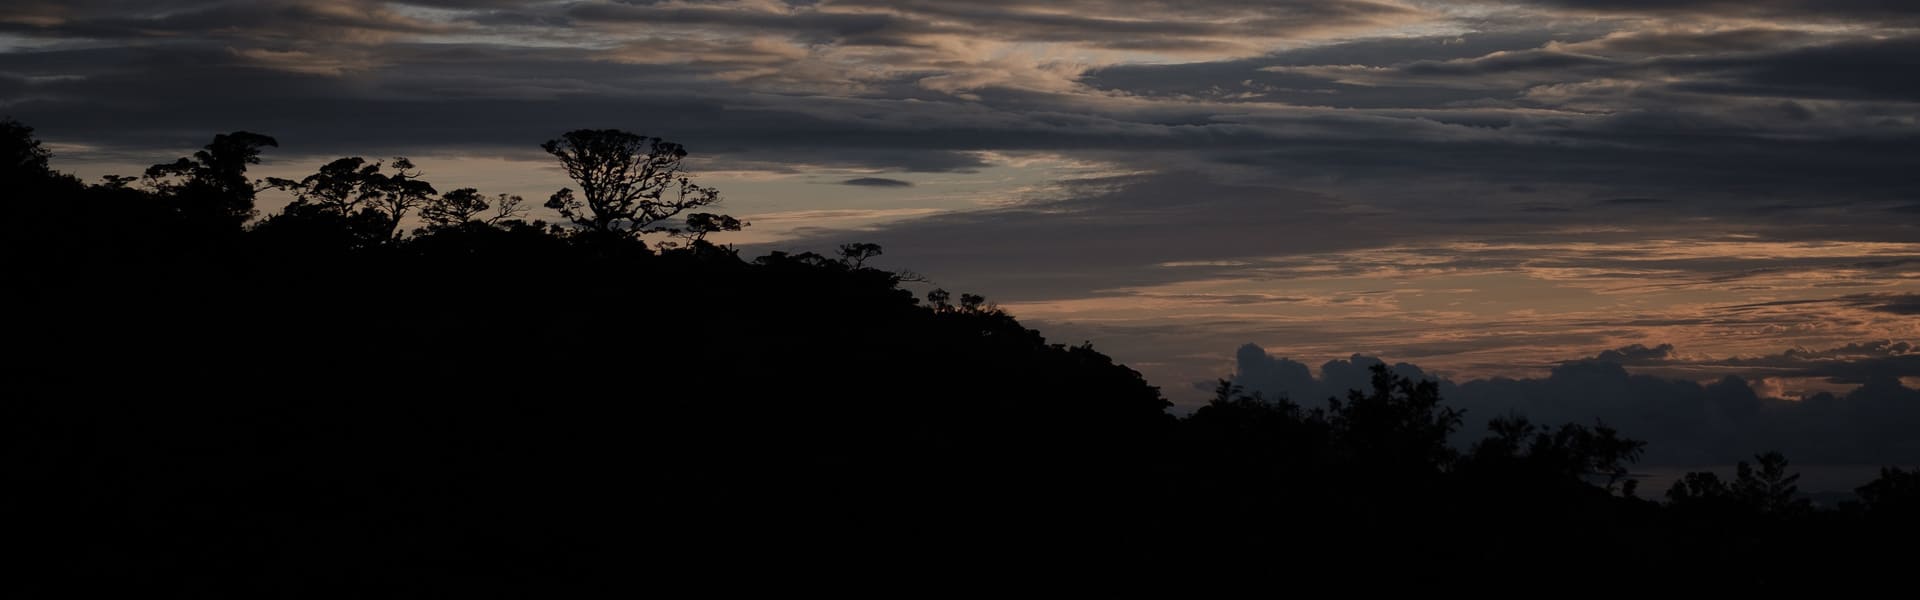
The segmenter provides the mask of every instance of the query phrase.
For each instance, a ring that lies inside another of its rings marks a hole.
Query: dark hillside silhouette
[[[719,200],[682,169],[683,146],[615,131],[576,131],[548,144],[583,190],[551,202],[570,223],[528,221],[520,199],[423,181],[410,161],[339,158],[302,180],[253,181],[246,170],[275,139],[242,132],[217,136],[205,150],[147,173],[91,185],[51,171],[29,128],[8,120],[0,143],[8,277],[20,305],[8,328],[0,440],[8,544],[25,551],[28,597],[111,583],[176,594],[264,596],[577,596],[607,585],[634,591],[798,572],[830,582],[938,572],[925,582],[990,579],[1029,569],[1061,575],[1088,564],[1135,573],[1197,574],[1235,564],[1296,574],[1455,572],[1462,568],[1515,569],[1526,578],[1618,576],[1711,580],[1741,587],[1896,560],[1877,545],[1912,539],[1916,501],[1913,473],[1890,469],[1845,510],[1813,510],[1794,500],[1786,461],[1765,457],[1731,484],[1691,480],[1661,505],[1621,480],[1642,445],[1604,425],[1539,426],[1513,415],[1494,421],[1492,436],[1462,454],[1445,442],[1464,420],[1432,385],[1375,369],[1371,388],[1315,406],[1252,397],[1224,383],[1214,403],[1181,420],[1141,375],[1087,346],[1051,343],[978,295],[907,291],[903,275],[866,266],[882,248],[853,243],[833,257],[799,252],[745,258],[705,236],[746,225],[727,215],[688,212]],[[1782,548],[1820,548],[1807,570],[1751,572],[1748,561]],[[285,211],[252,219],[255,194],[274,185],[298,196]]]

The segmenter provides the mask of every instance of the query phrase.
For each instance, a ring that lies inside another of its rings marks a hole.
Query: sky
[[[569,182],[537,144],[573,128],[619,128],[685,143],[698,180],[723,192],[725,210],[753,226],[724,239],[750,255],[866,241],[884,246],[878,267],[910,270],[949,290],[983,294],[1059,343],[1086,342],[1141,371],[1181,408],[1199,405],[1222,376],[1293,396],[1318,395],[1342,377],[1325,369],[1380,358],[1458,383],[1545,385],[1584,368],[1681,383],[1702,399],[1730,376],[1769,407],[1815,399],[1859,404],[1920,388],[1920,83],[1920,3],[1890,0],[1183,0],[781,0],[524,2],[504,0],[11,0],[0,8],[0,110],[36,128],[62,170],[95,179],[183,156],[218,132],[249,129],[279,139],[257,173],[298,178],[336,156],[410,156],[439,187],[522,194],[536,203]],[[1920,409],[1897,405],[1888,418],[1920,426]]]

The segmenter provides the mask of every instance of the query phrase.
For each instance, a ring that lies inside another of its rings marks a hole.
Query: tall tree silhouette
[[[297,181],[281,178],[267,178],[268,182],[295,195],[294,205],[313,205],[344,214],[356,212],[376,193],[366,183],[368,177],[379,170],[380,163],[369,164],[363,157],[343,157],[323,165],[315,173]]]
[[[1743,460],[1736,465],[1736,479],[1732,488],[1736,495],[1763,512],[1775,514],[1809,509],[1807,500],[1797,497],[1799,473],[1789,473],[1787,469],[1790,462],[1781,452],[1771,451],[1754,456],[1756,463],[1751,466]]]
[[[248,166],[258,164],[263,147],[278,147],[278,142],[269,136],[244,131],[218,135],[200,151],[172,162],[153,165],[145,171],[145,178],[156,191],[174,199],[177,208],[195,221],[204,220],[237,226],[254,217],[254,203],[257,192],[263,185],[246,177]]]
[[[1415,381],[1391,372],[1380,364],[1371,368],[1372,393],[1350,390],[1347,400],[1330,399],[1326,417],[1337,440],[1350,459],[1370,468],[1381,468],[1400,474],[1429,471],[1447,467],[1458,454],[1447,443],[1448,436],[1461,424],[1462,411],[1441,404],[1437,383],[1431,380]]]
[[[842,260],[856,267],[864,266],[865,262],[870,259],[881,255],[883,251],[880,245],[871,243],[849,243],[840,245],[838,252]]]
[[[410,211],[428,205],[436,192],[430,183],[424,181],[411,161],[404,157],[396,157],[391,162],[369,161],[360,157],[343,157],[324,165],[316,172],[298,181],[280,178],[267,178],[269,185],[292,192],[297,196],[286,214],[345,219],[365,237],[372,239],[391,238]],[[392,174],[382,172],[387,167],[392,167]]]
[[[578,196],[568,187],[557,192],[544,204],[587,231],[600,234],[634,239],[645,233],[670,230],[655,225],[688,210],[719,203],[719,191],[695,184],[684,170],[683,159],[689,154],[681,144],[613,129],[582,129],[568,132],[541,145],[544,150],[559,159],[571,179],[581,187]]]
[[[400,224],[410,211],[426,205],[437,192],[431,184],[421,179],[421,173],[410,160],[404,157],[397,157],[387,164],[393,170],[391,174],[374,173],[371,178],[372,187],[378,192],[372,199],[373,205],[387,217],[389,225],[388,232],[389,237],[398,230]]]
[[[47,177],[50,173],[47,163],[52,154],[34,137],[32,128],[10,118],[0,119],[0,185],[12,186],[28,180]]]

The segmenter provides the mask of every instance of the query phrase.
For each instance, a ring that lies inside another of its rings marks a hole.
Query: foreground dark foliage
[[[574,595],[573,587],[645,589],[700,580],[721,587],[795,573],[827,581],[938,574],[937,582],[1035,572],[1211,573],[1378,576],[1370,583],[1422,585],[1414,576],[1496,570],[1524,580],[1704,579],[1743,588],[1909,559],[1919,475],[1890,469],[1845,511],[1816,511],[1794,500],[1785,461],[1768,455],[1732,483],[1689,478],[1661,504],[1637,498],[1623,477],[1641,445],[1602,425],[1543,427],[1509,416],[1463,453],[1447,444],[1463,416],[1445,407],[1434,386],[1377,371],[1373,389],[1315,407],[1246,396],[1224,383],[1214,403],[1181,420],[1138,374],[1088,347],[1052,344],[974,295],[913,297],[899,275],[863,266],[880,248],[851,244],[837,257],[778,254],[747,260],[698,236],[651,248],[635,232],[739,229],[732,217],[704,215],[675,230],[650,214],[567,230],[521,220],[516,199],[462,189],[439,196],[405,164],[341,159],[304,181],[249,182],[244,169],[273,139],[241,132],[221,137],[198,156],[157,167],[146,186],[122,178],[91,186],[53,172],[25,128],[11,122],[0,165],[6,208],[6,278],[16,300],[0,425],[8,545],[31,552],[37,592],[116,582],[193,595]],[[300,193],[289,209],[251,222],[257,183]],[[1804,564],[1798,571],[1751,568],[1788,553]],[[419,230],[403,232],[406,211],[430,216]]]

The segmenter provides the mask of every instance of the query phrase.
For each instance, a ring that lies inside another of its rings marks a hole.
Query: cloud
[[[1913,94],[1895,73],[1914,52],[1908,37],[1742,31],[1613,33],[1601,29],[1496,31],[1452,36],[1374,38],[1270,52],[1243,47],[1236,59],[1135,65],[1121,55],[1016,51],[1003,42],[1048,43],[1041,29],[1095,44],[1140,37],[1106,20],[1069,18],[1066,12],[925,5],[780,7],[747,3],[632,5],[583,2],[569,12],[663,15],[664,21],[608,31],[568,20],[546,25],[484,25],[471,19],[501,11],[501,4],[433,3],[450,16],[371,4],[305,2],[270,10],[227,3],[182,4],[141,17],[117,17],[103,9],[69,11],[66,24],[201,13],[207,27],[166,29],[165,44],[146,41],[0,54],[0,69],[36,77],[69,77],[5,99],[11,113],[76,143],[180,149],[194,136],[243,127],[275,133],[293,149],[363,153],[405,144],[523,149],[554,132],[588,124],[668,133],[704,152],[773,168],[798,162],[924,171],[978,169],[971,152],[1032,150],[1080,153],[1153,170],[1256,171],[1270,181],[1328,180],[1365,195],[1367,182],[1398,180],[1392,189],[1451,191],[1473,177],[1502,188],[1666,200],[1684,210],[1715,195],[1730,203],[1816,193],[1830,203],[1872,198],[1892,202],[1917,188],[1896,158],[1920,145],[1920,126],[1911,107],[1889,103]],[[1413,15],[1419,11],[1382,3],[1252,5],[1222,2],[1156,21],[1157,4],[1129,10],[1131,28],[1166,21],[1231,31],[1245,14]],[[341,13],[329,23],[388,34],[357,37],[271,25],[272,19],[311,12]],[[896,45],[850,41],[875,31],[917,32],[938,26],[964,30]],[[992,33],[1008,22],[1028,23],[1038,31]],[[79,35],[42,26],[36,36]],[[209,94],[240,83],[245,94]],[[137,102],[116,90],[145,89]]]
[[[23,5],[9,7],[8,15],[0,19],[0,29],[33,35],[138,41],[155,41],[175,39],[222,40],[230,42],[313,44],[321,43],[376,44],[394,39],[398,35],[449,32],[452,27],[393,9],[388,3],[369,0],[286,0],[129,2],[112,0],[68,1],[27,0]]]
[[[1635,344],[1619,348],[1603,351],[1591,360],[1627,365],[1645,362],[1653,362],[1664,361],[1671,357],[1674,349],[1673,344],[1663,344],[1650,348],[1641,344]]]
[[[1777,353],[1756,355],[1710,356],[1682,356],[1675,353],[1673,345],[1665,343],[1653,348],[1638,344],[1602,352],[1591,358],[1561,363],[1600,362],[1628,366],[1645,373],[1693,379],[1708,377],[1735,376],[1753,380],[1767,379],[1818,380],[1836,384],[1857,385],[1920,376],[1920,354],[1911,342],[1886,340],[1853,343],[1822,349],[1793,348]]]
[[[961,3],[909,0],[828,0],[804,6],[745,2],[697,4],[630,4],[584,1],[565,10],[577,20],[712,26],[751,30],[802,32],[819,40],[861,44],[912,45],[914,36],[951,35],[1029,42],[1067,41],[1097,46],[1122,45],[1141,36],[1166,36],[1174,39],[1295,36],[1333,29],[1398,23],[1422,15],[1421,11],[1395,2],[1351,0],[1314,1],[1292,0],[1257,3],[1211,1],[1189,2],[1124,2],[1112,0],[1073,0],[1038,6],[1023,2],[980,1]]]
[[[1911,99],[1915,87],[1904,78],[1891,75],[1913,67],[1920,39],[1907,35],[1818,35],[1809,33],[1700,31],[1613,35],[1570,43],[1553,41],[1534,48],[1502,49],[1471,57],[1414,60],[1386,65],[1335,64],[1263,66],[1264,71],[1310,76],[1331,83],[1365,86],[1420,86],[1525,93],[1538,86],[1562,86],[1596,82],[1638,83],[1642,95],[1627,100],[1643,103],[1660,99],[1652,93],[1665,92],[1713,96],[1723,102],[1742,97],[1802,98],[1865,101]],[[1543,106],[1565,105],[1568,99],[1541,93],[1528,93],[1527,98]]]
[[[839,183],[843,185],[864,187],[889,187],[894,188],[911,187],[915,184],[909,181],[895,179],[875,177],[862,177],[844,180]]]
[[[1714,20],[1742,18],[1753,19],[1780,19],[1787,18],[1825,22],[1862,22],[1879,24],[1910,23],[1920,18],[1920,8],[1905,2],[1882,0],[1513,0],[1512,4],[1526,5],[1612,15],[1638,15],[1654,17],[1669,17],[1680,16]]]
[[[1920,314],[1920,294],[1906,293],[1865,293],[1826,298],[1813,298],[1771,301],[1727,306],[1724,310],[1735,312],[1744,312],[1795,306],[1824,305],[1860,308],[1871,311],[1901,315]]]
[[[1371,367],[1386,364],[1378,358],[1356,354],[1347,359],[1326,361],[1320,365],[1317,376],[1306,364],[1285,358],[1271,356],[1259,345],[1250,343],[1242,346],[1235,353],[1236,368],[1232,381],[1250,392],[1258,392],[1266,398],[1274,400],[1285,399],[1310,408],[1322,406],[1328,398],[1345,398],[1349,390],[1371,390]],[[1415,380],[1439,379],[1416,366],[1405,362],[1388,365],[1390,372]],[[1457,390],[1449,383],[1446,391]]]
[[[1920,315],[1920,294],[1900,294],[1896,295],[1864,296],[1865,304],[1870,310],[1901,315]]]
[[[1781,450],[1801,464],[1907,464],[1920,460],[1920,437],[1913,434],[1920,425],[1920,391],[1905,387],[1896,379],[1875,379],[1843,394],[1821,392],[1797,401],[1763,397],[1755,391],[1760,384],[1732,374],[1707,383],[1632,373],[1614,355],[1631,353],[1656,362],[1670,356],[1671,346],[1603,351],[1601,359],[1564,362],[1544,378],[1489,378],[1457,383],[1440,379],[1442,396],[1451,405],[1466,409],[1467,423],[1455,443],[1465,443],[1482,435],[1487,418],[1517,413],[1540,423],[1603,421],[1633,438],[1649,441],[1645,463],[1682,465],[1725,464],[1769,449]],[[1321,365],[1317,377],[1304,363],[1271,356],[1259,346],[1248,344],[1237,351],[1234,382],[1270,397],[1285,396],[1311,407],[1347,389],[1369,389],[1364,368],[1382,361],[1362,355]],[[1911,345],[1882,343],[1835,349],[1828,354],[1910,352]],[[1414,378],[1433,378],[1416,366],[1403,363],[1390,367],[1395,373]]]
[[[1215,259],[1305,252],[1314,249],[1334,249],[1367,244],[1360,232],[1392,218],[1336,223],[1314,219],[1324,227],[1301,229],[1303,213],[1339,211],[1338,203],[1314,194],[1284,188],[1214,182],[1194,172],[1148,176],[1123,175],[1061,182],[1005,207],[938,215],[856,232],[829,232],[770,244],[769,248],[822,248],[850,241],[868,241],[887,246],[889,261],[929,275],[950,288],[986,291],[1002,302],[1051,298],[1083,296],[1096,289],[1110,295],[1120,288],[1194,279],[1241,270],[1245,266]],[[1187,242],[1196,231],[1208,232],[1208,244]],[[1174,267],[1153,267],[1167,262],[1192,264]]]

